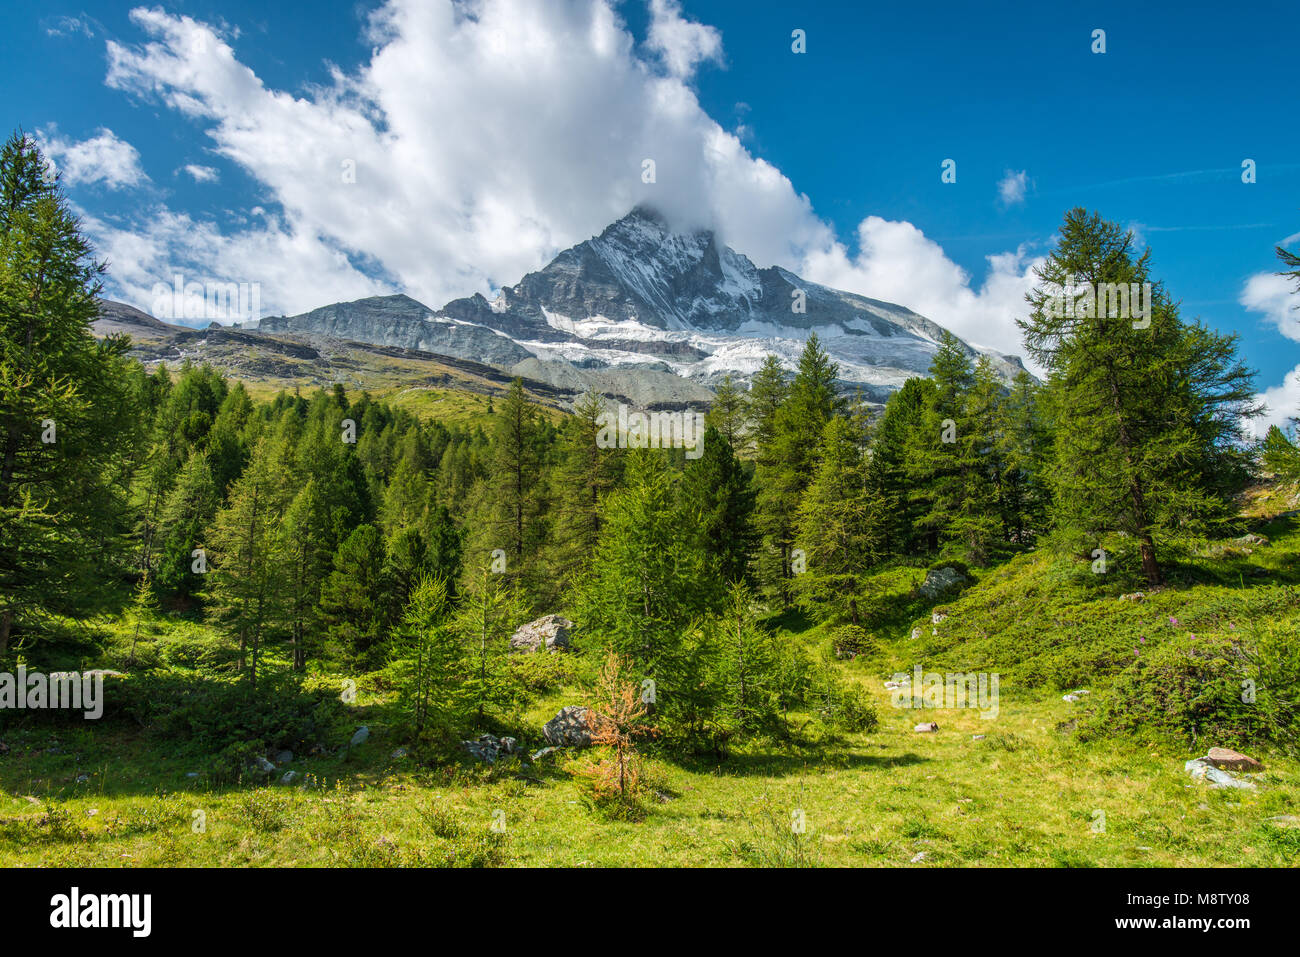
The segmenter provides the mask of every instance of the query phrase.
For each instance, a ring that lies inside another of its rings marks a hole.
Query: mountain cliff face
[[[501,290],[493,301],[477,293],[432,310],[406,296],[378,297],[326,306],[298,316],[264,318],[261,331],[332,337],[473,359],[573,389],[615,378],[640,377],[631,394],[660,394],[667,403],[692,400],[728,371],[744,382],[772,352],[792,366],[809,332],[815,330],[840,367],[841,379],[879,400],[910,377],[925,374],[943,331],[937,324],[903,307],[808,282],[780,267],[757,268],[747,257],[720,243],[711,231],[674,232],[656,212],[640,206],[595,237],[562,252],[546,267]],[[1001,374],[1009,378],[1022,369],[1018,359],[990,353]],[[693,381],[672,386],[673,378]]]

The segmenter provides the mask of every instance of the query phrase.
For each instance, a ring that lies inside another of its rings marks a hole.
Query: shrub
[[[1182,635],[1170,639],[1139,656],[1118,677],[1109,694],[1100,700],[1099,711],[1081,725],[1080,736],[1086,738],[1125,735],[1180,741],[1195,750],[1215,746],[1242,747],[1271,740],[1293,751],[1300,728],[1300,653],[1293,637],[1286,641],[1273,625],[1256,638]]]
[[[831,633],[832,652],[837,659],[853,658],[859,655],[874,653],[877,649],[877,644],[873,636],[864,628],[859,625],[847,624],[835,628]]]

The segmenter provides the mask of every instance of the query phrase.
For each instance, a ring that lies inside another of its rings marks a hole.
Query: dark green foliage
[[[1267,433],[1261,448],[1261,461],[1265,469],[1271,472],[1280,480],[1293,482],[1300,481],[1300,448],[1278,426],[1272,425]]]
[[[1149,273],[1150,250],[1135,256],[1132,234],[1096,215],[1077,208],[1067,214],[1058,247],[1038,271],[1042,285],[1028,296],[1032,315],[1021,323],[1028,351],[1048,369],[1047,398],[1056,443],[1049,470],[1055,501],[1054,518],[1061,529],[1081,542],[1110,530],[1127,532],[1139,540],[1144,573],[1152,586],[1162,581],[1156,542],[1178,532],[1212,528],[1232,514],[1232,498],[1247,478],[1245,450],[1240,445],[1240,422],[1258,411],[1250,373],[1236,358],[1236,337],[1217,334],[1198,324],[1182,322],[1177,305]],[[1080,299],[1079,308],[1056,308],[1060,291],[1081,283],[1094,290],[1105,284],[1140,287],[1150,282],[1149,316],[1112,316],[1109,301],[1103,306]]]
[[[751,559],[758,541],[752,523],[756,495],[744,468],[730,444],[718,429],[709,426],[704,433],[702,452],[698,459],[686,463],[680,490],[683,512],[692,518],[686,526],[695,536],[702,550],[717,559],[719,570],[726,582],[749,580]]]
[[[1120,675],[1082,731],[1085,738],[1120,735],[1152,740],[1174,740],[1201,754],[1210,747],[1243,748],[1261,741],[1273,741],[1294,752],[1300,744],[1300,650],[1294,631],[1285,635],[1270,625],[1259,635],[1249,628],[1234,636],[1197,636],[1187,631],[1137,657]]]
[[[123,356],[128,344],[120,338],[96,342],[91,333],[103,266],[96,263],[57,182],[47,181],[45,161],[31,138],[16,132],[0,149],[0,543],[0,656],[4,656],[12,637],[33,635],[46,612],[78,613],[95,600],[123,542],[129,453],[139,444],[139,381]]]

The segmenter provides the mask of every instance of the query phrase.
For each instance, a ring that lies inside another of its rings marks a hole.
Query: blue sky
[[[114,292],[147,308],[147,288],[173,271],[261,284],[273,312],[400,288],[429,303],[513,282],[561,248],[594,233],[634,201],[650,198],[710,224],[761,266],[778,261],[814,279],[915,307],[970,339],[1014,353],[1014,305],[1067,207],[1081,204],[1134,229],[1186,314],[1237,333],[1277,416],[1300,401],[1300,324],[1275,276],[1274,245],[1300,249],[1300,105],[1296,100],[1300,7],[1293,3],[1219,4],[804,4],[699,0],[616,3],[609,21],[599,0],[557,0],[540,11],[519,0],[483,0],[469,22],[441,13],[444,3],[167,3],[144,15],[121,3],[7,3],[0,19],[9,42],[3,70],[7,117],[47,142],[99,247],[112,261]],[[638,180],[640,155],[657,156],[659,181],[650,188]],[[339,165],[353,159],[363,172],[357,190],[338,185]],[[957,183],[940,182],[941,161],[957,160]],[[807,53],[791,52],[793,29],[806,30]],[[1092,30],[1105,29],[1106,53],[1092,53]],[[1255,160],[1257,182],[1241,182],[1244,159]]]

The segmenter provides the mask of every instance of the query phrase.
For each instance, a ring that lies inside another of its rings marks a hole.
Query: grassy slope
[[[1300,829],[1268,818],[1300,814],[1300,761],[1251,748],[1267,764],[1257,792],[1211,790],[1185,776],[1182,762],[1200,750],[1119,739],[1082,744],[1064,730],[1090,703],[1062,702],[1059,685],[1085,682],[1099,694],[1139,641],[1159,642],[1170,617],[1208,633],[1249,617],[1295,628],[1300,619],[1290,587],[1300,568],[1300,526],[1284,518],[1261,528],[1273,543],[1250,552],[1209,542],[1189,549],[1173,575],[1176,585],[1141,602],[1117,601],[1125,579],[1090,575],[1088,564],[1027,555],[981,575],[979,583],[943,606],[951,617],[931,631],[928,606],[909,591],[922,572],[908,567],[881,572],[875,583],[877,653],[837,665],[874,694],[882,723],[876,732],[801,747],[756,747],[722,762],[647,760],[645,814],[639,822],[616,821],[587,802],[584,789],[564,767],[503,765],[491,770],[465,762],[431,769],[388,756],[401,742],[386,735],[386,703],[369,699],[356,718],[376,733],[350,754],[296,760],[293,768],[316,779],[317,787],[215,787],[184,775],[205,766],[122,724],[59,734],[36,727],[0,733],[13,751],[0,759],[0,865],[341,865],[432,864],[618,865],[784,864],[904,866],[961,865],[1069,866],[1294,865],[1300,858]],[[973,710],[920,713],[891,707],[883,679],[918,662],[928,669],[995,668],[1003,674],[1000,713],[989,721]],[[521,724],[535,730],[561,705],[583,699],[580,689],[566,689],[533,703]],[[791,640],[825,644],[825,631],[790,615]],[[804,810],[808,832],[797,838],[788,826],[793,809]],[[913,723],[935,718],[939,734],[914,734]],[[206,832],[192,833],[193,811],[206,813]],[[505,832],[489,830],[496,811],[504,813]],[[162,621],[150,637],[164,641],[170,625]],[[1105,811],[1105,832],[1095,832],[1096,811]]]

